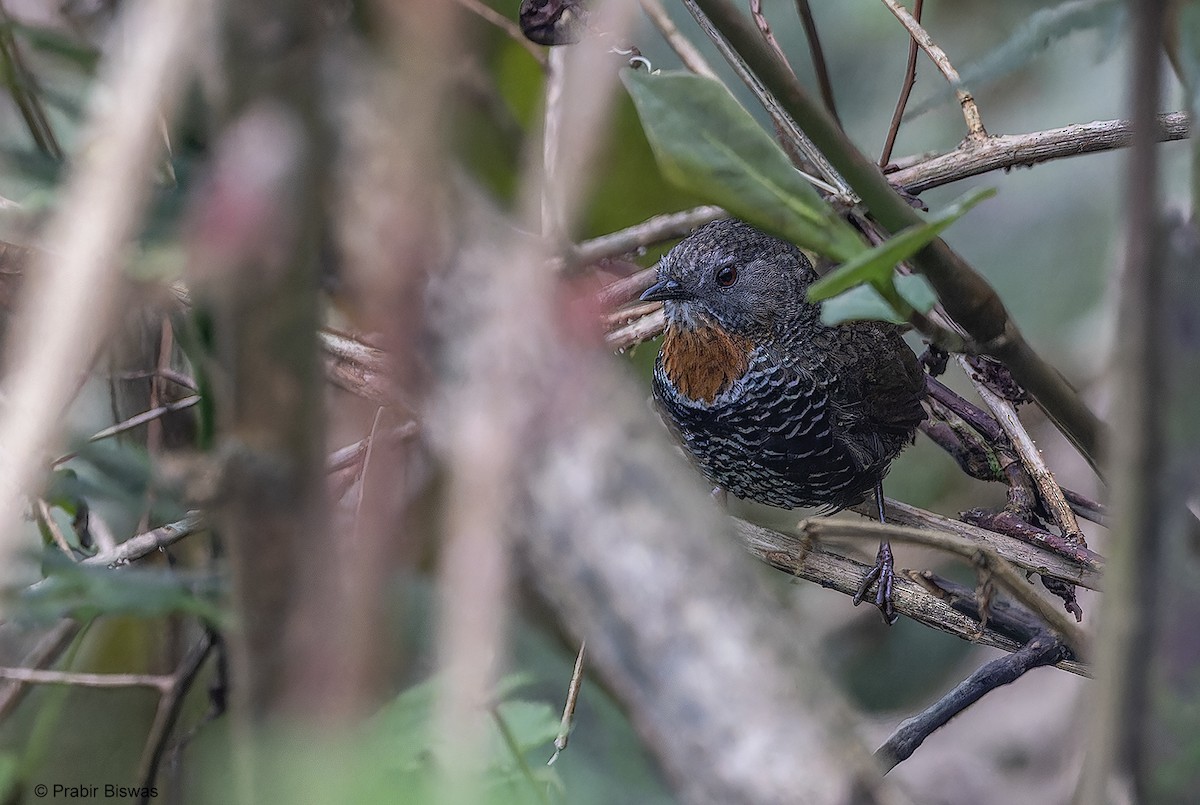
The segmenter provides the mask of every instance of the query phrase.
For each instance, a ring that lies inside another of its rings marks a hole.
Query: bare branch
[[[1004,559],[1027,571],[1052,576],[1091,589],[1101,589],[1105,561],[1103,557],[1082,546],[1072,544],[1064,540],[1053,542],[1021,539],[1005,533],[990,530],[890,499],[885,499],[885,509],[888,522],[912,528],[950,534],[974,544],[986,547]],[[867,502],[851,509],[866,517],[875,516],[874,503]],[[1046,537],[1056,536],[1046,533]]]
[[[166,414],[185,409],[195,405],[202,399],[199,395],[191,395],[186,397],[158,406],[97,432],[87,439],[87,443],[93,443],[123,433],[160,418]],[[56,458],[51,462],[52,466],[56,466],[78,456],[78,451],[72,451]]]
[[[199,511],[192,511],[182,519],[133,537],[117,545],[113,550],[100,553],[83,560],[82,564],[116,567],[127,564],[151,553],[169,546],[188,536],[204,529],[206,525],[204,516]]]
[[[1078,626],[1048,601],[1040,596],[1022,575],[1016,572],[1010,564],[989,549],[951,534],[869,521],[854,522],[808,518],[800,523],[800,528],[809,538],[847,537],[912,543],[938,548],[967,560],[999,581],[1014,598],[1041,618],[1056,632],[1062,636],[1078,657],[1086,657],[1088,639]]]
[[[203,637],[189,651],[174,674],[165,678],[167,682],[157,706],[155,717],[148,734],[138,774],[139,787],[145,790],[153,787],[162,758],[172,731],[179,718],[185,698],[214,645],[212,633],[206,631]]]
[[[568,260],[569,265],[586,265],[604,258],[628,254],[658,243],[686,236],[699,226],[728,216],[725,211],[716,206],[702,206],[688,210],[655,216],[641,223],[613,233],[582,242],[571,250]]]
[[[987,626],[980,628],[981,616],[974,591],[924,572],[907,571],[896,575],[893,600],[897,612],[925,625],[967,640],[1012,652],[1037,635],[1045,633],[1045,623],[1027,610],[1002,601],[993,601],[989,604]],[[762,527],[734,518],[735,531],[747,549],[767,564],[789,574],[811,581],[850,597],[854,595],[870,566],[842,556],[801,537]],[[1073,657],[1057,663],[1057,667],[1082,675],[1090,675],[1088,667]]]
[[[65,685],[94,688],[151,687],[163,692],[169,689],[173,677],[161,675],[127,674],[104,674],[43,670],[28,668],[0,667],[0,678],[31,684],[42,684]]]
[[[1029,167],[1046,161],[1127,147],[1132,143],[1133,127],[1128,120],[1108,120],[1068,126],[1062,128],[1017,135],[994,136],[918,162],[889,174],[888,181],[914,195],[929,189],[995,170],[1016,167]],[[1186,112],[1157,114],[1153,137],[1159,142],[1180,140],[1188,138],[1190,128]]]
[[[978,670],[935,703],[917,715],[904,721],[875,753],[886,770],[890,770],[913,754],[926,738],[953,718],[992,690],[1013,682],[1032,669],[1061,662],[1068,654],[1062,641],[1050,635],[1036,637],[1013,653],[990,662]]]

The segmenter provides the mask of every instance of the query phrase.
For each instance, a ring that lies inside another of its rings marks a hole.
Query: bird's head
[[[757,341],[769,340],[809,318],[816,320],[818,307],[805,301],[805,291],[818,278],[808,259],[793,245],[764,233],[741,221],[729,219],[708,223],[679,244],[660,261],[657,282],[641,295],[642,301],[662,301],[669,326],[690,330],[715,323],[731,333]]]

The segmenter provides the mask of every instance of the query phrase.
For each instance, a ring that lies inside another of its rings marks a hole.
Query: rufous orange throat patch
[[[661,351],[665,374],[679,392],[690,399],[710,403],[747,371],[752,344],[750,340],[730,333],[715,324],[689,329],[668,326]]]

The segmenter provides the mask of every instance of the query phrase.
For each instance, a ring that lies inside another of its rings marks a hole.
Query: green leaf
[[[907,228],[881,244],[858,255],[813,284],[808,291],[808,299],[815,302],[828,299],[855,286],[869,283],[881,290],[890,287],[894,266],[910,257],[932,241],[946,228],[979,202],[996,194],[994,188],[982,188],[968,193],[942,211],[928,217],[925,223]]]
[[[723,208],[733,215],[800,246],[844,262],[865,249],[857,233],[822,198],[794,167],[777,144],[718,81],[684,73],[649,74],[625,70],[622,75],[665,179]]]
[[[834,326],[848,321],[863,320],[880,320],[898,324],[904,324],[908,318],[899,314],[872,285],[859,285],[824,301],[821,308],[821,322],[828,326]]]

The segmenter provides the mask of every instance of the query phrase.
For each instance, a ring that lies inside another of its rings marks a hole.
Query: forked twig
[[[929,57],[952,86],[961,106],[968,131],[968,140],[983,140],[987,137],[978,108],[970,92],[963,86],[959,75],[946,54],[932,39],[928,33],[907,9],[896,0],[882,0],[893,14],[909,32],[915,42]]]

